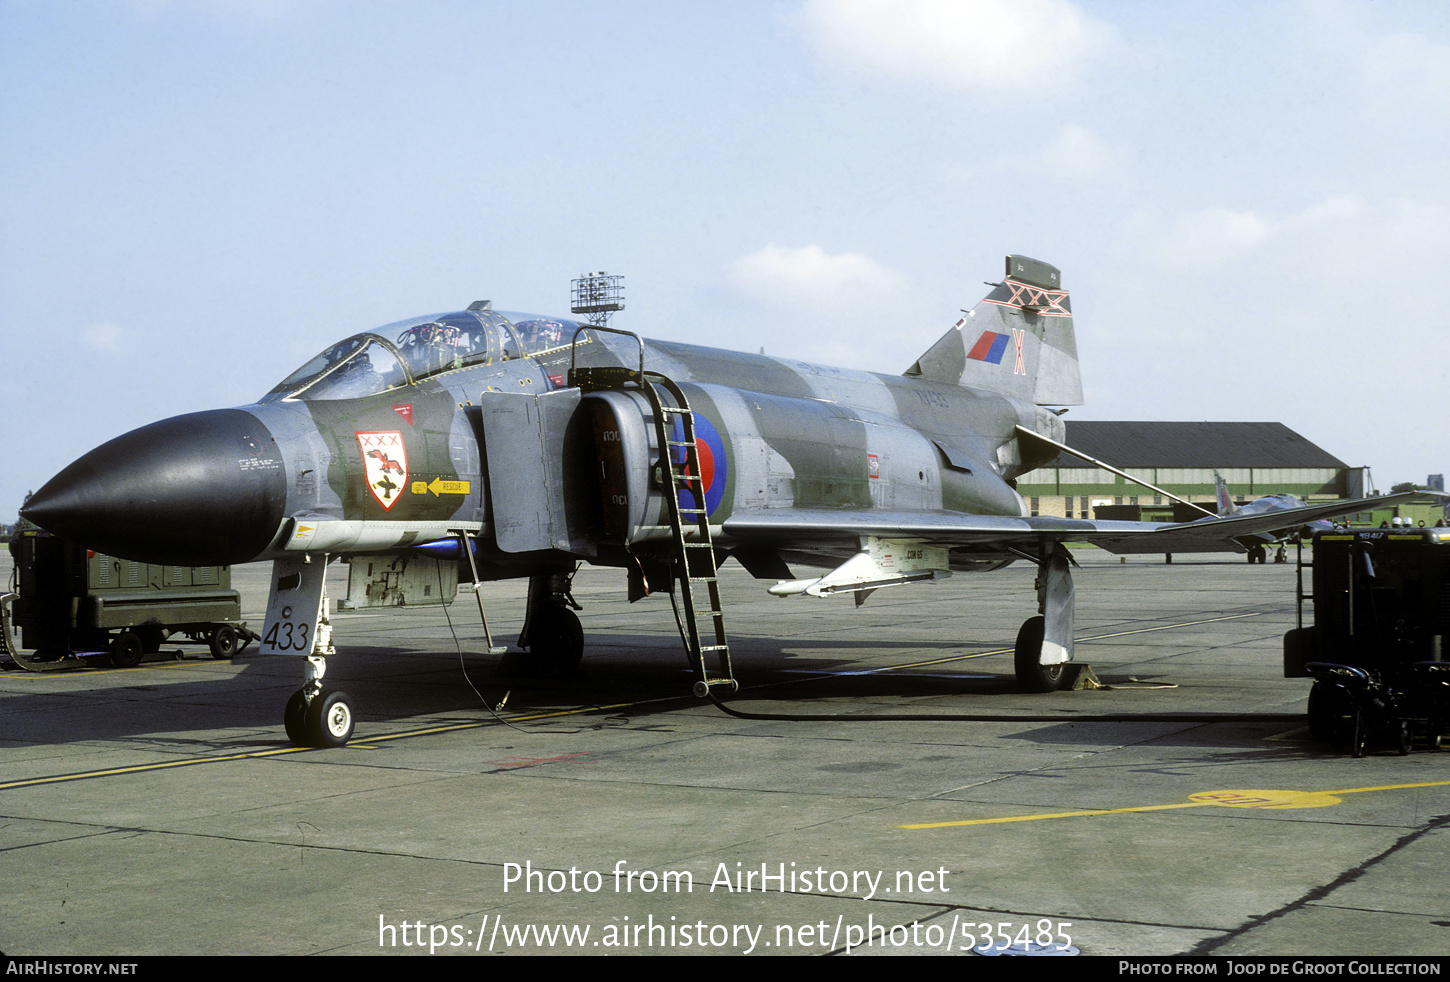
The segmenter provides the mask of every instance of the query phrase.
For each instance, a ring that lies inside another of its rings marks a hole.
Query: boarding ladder
[[[651,408],[660,457],[652,481],[664,492],[668,525],[640,527],[640,531],[668,531],[669,555],[679,581],[685,611],[683,633],[689,659],[700,675],[693,688],[695,695],[704,699],[716,687],[732,691],[739,687],[733,676],[718,581],[718,572],[695,435],[694,415],[680,386],[665,375],[644,369],[642,340],[632,333],[595,325],[589,328],[632,337],[640,346],[640,365],[638,369],[614,366],[579,367],[571,364],[569,384],[586,391],[635,388],[645,396]],[[714,655],[716,670],[712,675],[706,658]],[[661,389],[670,400],[661,397]]]

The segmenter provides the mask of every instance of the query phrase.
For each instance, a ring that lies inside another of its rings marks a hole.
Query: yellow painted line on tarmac
[[[1262,610],[1207,618],[1152,627],[1118,632],[1077,639],[1081,642],[1095,641],[1158,631],[1258,616],[1262,616],[1273,611],[1262,611]]]
[[[1232,807],[1277,810],[1331,806],[1340,803],[1338,796],[1359,793],[1443,786],[1450,785],[1450,780],[1386,785],[1317,792],[1286,790],[1227,790],[1195,793],[1187,802],[1053,813],[1042,813],[981,819],[902,825],[896,828],[904,830],[919,830],[1019,822],[1202,807]]]
[[[2,677],[7,681],[18,681],[23,679],[53,681],[74,680],[89,680],[101,675],[150,671],[165,669],[189,669],[196,670],[231,664],[230,659],[190,658],[152,661],[126,668],[110,666],[104,667],[85,664],[83,659],[74,659],[78,663],[67,665],[64,670],[44,669],[37,671],[18,666]]]
[[[310,748],[287,747],[264,751],[252,751],[238,754],[198,757],[69,774],[32,778],[0,783],[0,790],[127,774],[139,773],[209,763],[266,757],[301,752]]]
[[[367,737],[367,743],[378,743],[421,736],[513,723],[529,722],[629,708],[654,701],[677,701],[680,697],[671,697],[666,700],[653,700],[604,705],[579,707],[571,709],[535,713],[527,715],[493,718],[454,724],[448,724],[391,734]]]
[[[1196,802],[1130,807],[1115,809],[1091,810],[1011,816],[983,819],[903,825],[896,828],[905,830],[917,830],[976,825],[996,824],[1123,813],[1152,811],[1196,807],[1203,807],[1204,803]]]
[[[1450,781],[1429,782],[1398,784],[1339,790],[1324,792],[1326,794],[1336,795],[1391,790],[1408,789],[1412,788],[1442,786],[1450,783]]]

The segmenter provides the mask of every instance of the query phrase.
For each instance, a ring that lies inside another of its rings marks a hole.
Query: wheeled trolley
[[[240,593],[231,589],[229,566],[196,567],[169,566],[132,562],[101,554],[36,529],[18,531],[9,544],[15,562],[16,590],[0,599],[4,638],[0,640],[0,660],[35,671],[75,663],[76,658],[106,657],[121,668],[139,664],[144,655],[180,638],[207,645],[213,658],[228,658],[256,637],[241,619]],[[18,649],[34,650],[34,657],[23,657]],[[16,627],[21,635],[18,646],[13,642]]]

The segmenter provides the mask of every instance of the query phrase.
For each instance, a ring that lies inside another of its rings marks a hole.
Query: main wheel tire
[[[221,660],[232,657],[237,650],[239,639],[238,632],[232,626],[223,624],[217,627],[212,633],[209,639],[209,646],[211,655],[214,659]]]
[[[1055,691],[1061,683],[1065,664],[1043,665],[1040,660],[1041,648],[1045,631],[1045,618],[1039,615],[1026,620],[1021,626],[1016,641],[1014,655],[1014,670],[1019,687],[1025,692],[1040,693]]]
[[[577,616],[569,608],[551,604],[539,610],[534,623],[531,627],[531,653],[550,674],[569,675],[576,670],[582,659],[583,647],[583,631]]]
[[[306,731],[311,746],[332,748],[344,746],[350,739],[354,730],[355,721],[348,696],[340,691],[322,692],[312,700],[306,715]]]
[[[299,689],[290,698],[284,711],[284,725],[288,738],[295,746],[302,747],[313,746],[309,741],[306,720],[308,705],[303,691]]]
[[[141,663],[143,655],[143,643],[141,638],[136,634],[130,631],[122,631],[115,638],[111,646],[111,656],[113,664],[117,667],[125,668],[134,667]]]

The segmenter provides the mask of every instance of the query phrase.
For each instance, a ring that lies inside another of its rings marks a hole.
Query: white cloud
[[[1172,265],[1214,267],[1244,255],[1269,238],[1273,227],[1270,220],[1255,212],[1215,208],[1182,215],[1174,222],[1160,255]]]
[[[884,302],[905,285],[905,277],[859,253],[828,254],[816,244],[794,249],[771,244],[754,253],[738,258],[731,266],[731,279],[740,290],[755,300],[771,305],[830,310]]]
[[[1283,257],[1286,253],[1321,252],[1333,242],[1360,243],[1384,218],[1371,213],[1365,201],[1354,195],[1336,195],[1287,216],[1275,217],[1257,211],[1216,208],[1186,213],[1176,218],[1152,249],[1160,265],[1171,268],[1213,270],[1238,261],[1259,260],[1265,252]]]
[[[1288,215],[1276,216],[1258,211],[1216,208],[1182,214],[1159,232],[1143,226],[1145,251],[1160,268],[1176,272],[1197,270],[1209,273],[1241,263],[1331,288],[1402,257],[1414,256],[1420,268],[1431,269],[1450,261],[1442,230],[1450,204],[1443,195],[1372,202],[1354,194],[1333,195]]]
[[[1450,218],[1450,198],[1374,200],[1339,194],[1284,216],[1220,209],[1184,215],[1167,231],[1145,236],[1142,247],[1158,285],[1144,287],[1144,291],[1171,298],[1175,312],[1172,328],[1160,339],[1159,354],[1171,360],[1182,357],[1182,347],[1207,340],[1248,345],[1267,330],[1283,354],[1315,357],[1324,352],[1354,352],[1364,347],[1366,326],[1374,326],[1378,344],[1393,341],[1399,354],[1437,351],[1433,307],[1438,270],[1450,265],[1450,244],[1444,240],[1443,227]],[[1378,362],[1355,368],[1365,382],[1362,392],[1393,392],[1412,385],[1413,372],[1396,381],[1395,371]],[[1258,391],[1247,404],[1268,406],[1271,395]],[[1393,324],[1393,333],[1379,330]]]
[[[808,0],[803,12],[807,34],[826,57],[856,69],[922,81],[950,88],[989,91],[1018,90],[1036,94],[1057,91],[1072,81],[1086,64],[1118,44],[1117,28],[1089,16],[1067,0]]]
[[[113,323],[101,322],[86,327],[82,332],[82,340],[92,350],[109,354],[117,354],[125,349],[130,335],[129,331]]]

